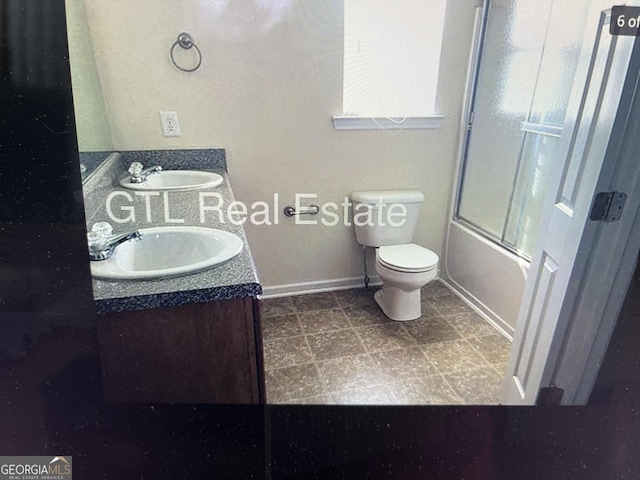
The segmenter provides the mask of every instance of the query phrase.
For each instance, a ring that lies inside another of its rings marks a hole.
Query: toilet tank
[[[353,213],[352,218],[358,243],[365,246],[374,247],[412,243],[418,219],[421,206],[424,200],[423,192],[395,190],[396,191],[375,191],[353,192],[350,198],[353,204]]]

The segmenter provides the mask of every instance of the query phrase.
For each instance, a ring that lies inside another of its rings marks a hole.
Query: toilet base
[[[408,292],[396,287],[388,286],[383,284],[383,288],[374,293],[374,299],[385,315],[389,318],[396,321],[404,321],[415,320],[421,316],[421,291],[418,289]]]

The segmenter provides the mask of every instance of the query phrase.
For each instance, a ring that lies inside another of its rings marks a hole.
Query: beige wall
[[[85,6],[83,0],[66,0],[66,13],[73,92],[76,126],[78,136],[79,150],[84,152],[91,151],[108,151],[113,147],[105,107],[97,74],[93,47],[90,36],[86,17]]]
[[[342,113],[342,2],[335,0],[275,0],[266,4],[283,6],[281,11],[256,10],[254,1],[174,0],[86,0],[88,18],[115,149],[158,149],[212,147],[226,147],[231,181],[237,198],[245,202],[269,201],[277,191],[283,203],[293,203],[294,193],[317,193],[319,202],[340,202],[354,190],[373,189],[418,189],[427,194],[416,241],[440,253],[442,249],[458,139],[458,128],[475,8],[480,1],[448,0],[437,111],[447,116],[441,128],[433,130],[362,131],[334,131],[330,116]],[[272,286],[361,276],[361,253],[350,227],[295,226],[292,219],[281,218],[278,226],[246,226],[247,232],[263,285]],[[168,49],[182,30],[191,33],[204,56],[202,67],[196,73],[181,73],[170,64]],[[158,111],[167,110],[177,111],[183,136],[175,138],[162,137]]]

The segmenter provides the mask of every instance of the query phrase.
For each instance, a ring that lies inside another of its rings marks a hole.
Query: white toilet
[[[375,300],[386,316],[393,320],[402,321],[417,319],[421,316],[420,288],[437,277],[438,255],[434,252],[412,242],[421,206],[425,197],[420,191],[369,191],[352,193],[351,198],[353,205],[353,219],[357,242],[362,245],[377,248],[375,269],[383,282],[383,288],[374,295]]]

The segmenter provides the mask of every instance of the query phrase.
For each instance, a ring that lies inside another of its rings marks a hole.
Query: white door
[[[539,240],[530,268],[516,326],[512,348],[501,392],[501,404],[535,405],[541,387],[548,386],[563,343],[567,321],[576,305],[581,276],[588,261],[588,252],[581,251],[593,230],[586,229],[598,180],[602,171],[615,165],[616,159],[608,148],[613,129],[623,127],[624,121],[614,122],[619,105],[621,113],[625,106],[619,103],[633,46],[633,37],[610,36],[609,31],[610,10],[601,14],[596,43],[587,47],[592,51],[585,58],[583,79],[574,84],[563,128],[562,140],[554,179],[543,220]]]

